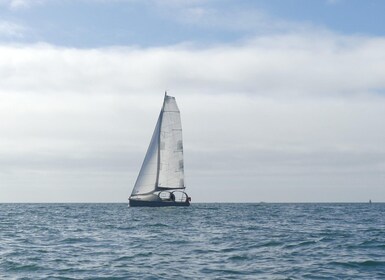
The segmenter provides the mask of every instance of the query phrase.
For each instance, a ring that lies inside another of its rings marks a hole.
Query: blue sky
[[[263,1],[155,0],[142,1],[132,0],[0,0],[0,202],[127,202],[141,165],[157,119],[165,89],[176,98],[183,118],[186,183],[194,202],[330,202],[385,201],[385,131],[382,126],[385,115],[385,24],[383,14],[385,2],[378,0],[267,0]]]
[[[15,34],[5,32],[4,26],[1,38],[3,42],[35,43],[44,42],[54,45],[85,48],[94,47],[138,45],[143,47],[175,44],[183,42],[192,42],[202,44],[229,43],[249,38],[258,34],[280,32],[307,27],[314,27],[348,35],[355,34],[378,36],[383,36],[385,21],[383,14],[385,2],[377,0],[315,0],[311,1],[297,0],[280,1],[276,0],[246,1],[150,1],[99,1],[85,0],[73,1],[69,0],[63,1],[14,0],[14,1],[0,1],[0,24],[9,23],[9,28],[14,27]]]

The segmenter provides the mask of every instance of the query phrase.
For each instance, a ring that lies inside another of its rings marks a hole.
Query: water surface
[[[128,208],[126,204],[0,204],[0,279],[232,279],[385,279],[385,204],[194,204],[190,207],[148,208]]]

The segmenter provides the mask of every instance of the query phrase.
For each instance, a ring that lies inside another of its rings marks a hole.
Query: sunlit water
[[[128,208],[126,204],[0,204],[0,279],[285,279],[385,279],[385,204],[194,204],[190,207],[150,208]]]

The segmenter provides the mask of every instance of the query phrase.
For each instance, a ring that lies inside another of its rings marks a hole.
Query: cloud
[[[327,3],[331,5],[335,5],[340,3],[343,1],[341,0],[327,0]]]
[[[0,130],[2,134],[0,141],[0,189],[2,201],[124,201],[134,183],[160,109],[163,91],[169,89],[169,94],[176,96],[181,111],[184,130],[187,185],[195,201],[354,201],[366,196],[372,196],[384,200],[385,194],[379,190],[385,169],[384,131],[381,123],[385,116],[384,38],[344,36],[327,33],[318,34],[299,33],[295,34],[261,36],[238,44],[217,45],[205,48],[188,44],[154,48],[111,48],[89,49],[60,48],[49,45],[1,45],[0,75]]]
[[[25,8],[29,8],[29,7],[42,4],[48,1],[44,0],[0,0],[0,4],[8,6],[11,10],[16,10]]]
[[[153,1],[154,10],[162,14],[164,18],[175,21],[176,23],[204,29],[209,31],[211,30],[231,32],[235,33],[240,32],[245,34],[265,34],[273,32],[277,32],[301,30],[311,28],[315,28],[308,23],[303,22],[299,23],[283,20],[272,16],[262,9],[251,7],[246,9],[237,5],[233,6],[231,2],[224,5],[214,5],[209,1]]]
[[[0,21],[0,38],[22,38],[25,31],[25,27],[15,23],[7,21]]]
[[[34,91],[55,93],[68,92],[76,92],[80,94],[109,93],[121,94],[151,92],[171,87],[180,92],[198,92],[212,94],[231,94],[236,92],[246,94],[268,96],[272,95],[295,96],[330,95],[376,93],[384,89],[385,85],[384,52],[385,42],[384,38],[343,37],[327,34],[316,36],[309,34],[263,36],[238,44],[218,45],[205,48],[183,45],[154,48],[123,48],[75,49],[57,48],[49,45],[21,46],[2,46],[0,50],[4,56],[0,64],[1,79],[0,84],[2,90],[28,92]]]

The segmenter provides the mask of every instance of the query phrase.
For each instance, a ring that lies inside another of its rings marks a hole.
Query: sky
[[[164,90],[176,97],[182,118],[187,192],[194,202],[349,202],[385,201],[385,53],[385,0],[255,0],[251,1],[225,0],[0,0],[0,202],[127,202],[146,152],[163,100]]]

